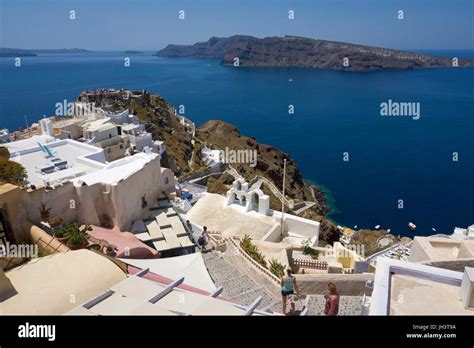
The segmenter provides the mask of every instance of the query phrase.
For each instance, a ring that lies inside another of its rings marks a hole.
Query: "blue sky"
[[[84,48],[94,50],[112,50],[135,49],[154,50],[162,48],[170,43],[189,44],[206,40],[212,36],[228,36],[236,34],[245,34],[260,37],[286,34],[403,49],[474,49],[474,0],[169,0],[0,0],[0,47],[31,48]],[[405,18],[402,22],[396,18],[399,9],[404,10]],[[287,20],[289,9],[296,11],[294,21]],[[178,19],[178,10],[184,10],[187,15],[184,21]],[[76,20],[69,20],[69,10],[76,10]]]

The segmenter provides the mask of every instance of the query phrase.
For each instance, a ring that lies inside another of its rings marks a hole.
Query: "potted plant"
[[[76,230],[70,234],[69,238],[67,242],[67,246],[72,250],[82,249],[82,248],[86,247],[87,243],[87,239],[86,235],[82,233],[78,230]]]
[[[81,228],[79,226],[77,223],[72,223],[69,227],[69,238],[67,242],[67,245],[70,249],[75,250],[79,249],[84,248],[87,246],[88,242],[88,236],[87,231],[91,231],[92,227],[88,224]]]
[[[47,222],[49,221],[50,213],[51,208],[46,208],[46,206],[44,202],[42,202],[41,201],[39,210],[41,218],[42,221]]]
[[[99,244],[97,243],[93,243],[89,245],[88,244],[87,249],[96,251],[100,252],[102,248],[103,247]]]
[[[51,228],[54,228],[58,226],[62,223],[63,219],[61,217],[57,216],[56,216],[49,219],[49,224]]]
[[[70,236],[69,233],[70,232],[68,228],[67,227],[65,228],[60,228],[56,230],[55,229],[54,235],[61,243],[66,244]]]
[[[115,251],[113,246],[109,244],[110,245],[107,245],[105,249],[106,249],[105,252],[106,250],[106,255],[111,256],[115,256]]]

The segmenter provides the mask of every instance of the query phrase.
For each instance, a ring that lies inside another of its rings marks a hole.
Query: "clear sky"
[[[82,48],[94,50],[115,50],[132,49],[155,50],[160,49],[170,43],[189,44],[206,40],[212,36],[228,36],[236,34],[245,34],[259,37],[281,35],[294,35],[402,49],[474,49],[474,0],[0,0],[0,47],[27,48]],[[295,20],[288,20],[288,10],[295,10]],[[397,10],[404,10],[404,21],[397,18]],[[76,20],[69,19],[69,10],[75,10]],[[185,20],[180,20],[177,13],[181,10],[185,11]]]

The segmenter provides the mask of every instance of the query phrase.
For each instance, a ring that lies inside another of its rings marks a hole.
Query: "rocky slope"
[[[310,189],[310,185],[304,182],[302,175],[295,161],[287,154],[270,145],[260,144],[253,138],[242,136],[236,127],[223,121],[211,120],[199,127],[196,137],[208,147],[218,149],[241,150],[256,151],[257,157],[257,163],[253,167],[247,163],[236,163],[232,165],[245,179],[249,181],[257,175],[265,177],[271,181],[277,188],[281,188],[283,184],[283,164],[285,158],[287,161],[286,173],[287,177],[285,190],[287,195],[291,198],[297,200],[313,200]],[[323,198],[318,208],[318,212],[322,214],[328,211]],[[274,207],[281,207],[281,202]]]
[[[293,36],[257,38],[249,36],[234,35],[228,38],[219,38],[213,37],[206,42],[202,42],[191,45],[170,45],[155,54],[156,56],[172,57],[213,58],[220,59],[223,66],[234,66],[234,59],[239,58],[239,67],[297,67],[338,70],[361,71],[441,67],[453,67],[453,62],[451,58],[433,56],[411,52],[340,42],[322,40]],[[474,60],[462,59],[458,60],[458,66],[474,66]],[[348,58],[348,66],[344,65],[344,58]]]

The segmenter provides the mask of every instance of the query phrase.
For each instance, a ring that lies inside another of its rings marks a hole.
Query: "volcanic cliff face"
[[[155,54],[156,56],[174,57],[213,58],[220,59],[223,66],[234,66],[235,58],[238,58],[240,67],[299,67],[337,70],[360,71],[441,67],[453,67],[453,59],[444,57],[439,57],[404,51],[339,42],[320,40],[294,36],[274,37],[268,37],[261,39],[249,36],[241,36],[237,35],[227,38],[212,38],[206,42],[197,43],[193,45],[170,45]],[[474,60],[458,59],[458,66],[474,66]]]
[[[236,35],[228,38],[211,37],[207,42],[200,42],[193,45],[178,45],[170,44],[164,49],[156,53],[155,56],[170,57],[179,57],[202,58],[209,58],[222,59],[227,52],[235,46],[239,46],[246,43],[254,40],[258,40],[256,37]]]

